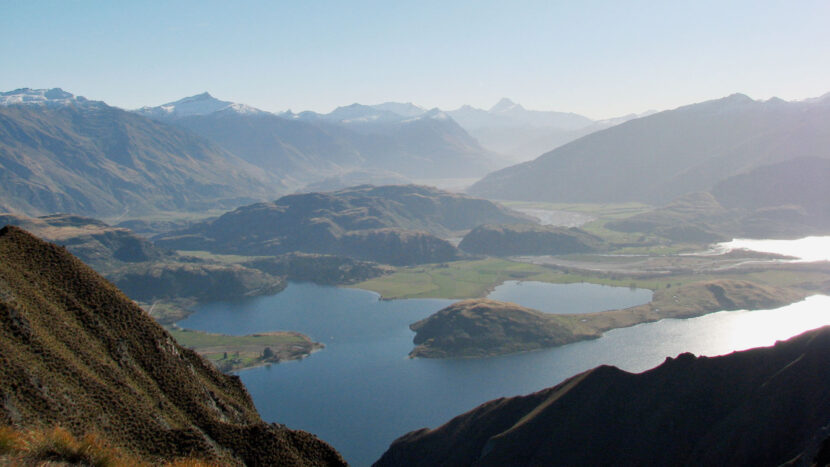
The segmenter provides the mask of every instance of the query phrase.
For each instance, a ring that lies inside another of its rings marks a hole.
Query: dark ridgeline
[[[15,226],[0,229],[0,423],[23,428],[62,426],[77,436],[95,431],[111,443],[151,461],[186,456],[231,464],[243,462],[249,465],[344,465],[337,451],[310,434],[262,422],[238,377],[224,375],[193,352],[178,345],[167,332],[111,284],[62,248],[42,241]]]
[[[611,366],[601,366],[570,378],[556,386],[527,396],[497,399],[484,404],[434,430],[424,429],[409,433],[396,440],[375,466],[433,466],[618,465],[748,465],[757,466],[830,464],[830,360],[830,327],[825,327],[774,345],[712,358],[683,354],[641,374],[631,374]]]

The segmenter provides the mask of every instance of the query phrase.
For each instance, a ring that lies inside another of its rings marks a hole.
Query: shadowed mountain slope
[[[567,202],[606,202],[639,201],[660,205],[685,193],[709,190],[720,181],[760,166],[800,157],[830,158],[830,106],[825,102],[786,102],[779,99],[756,101],[744,95],[736,94],[720,99],[691,105],[632,120],[581,138],[530,161],[491,173],[468,190],[471,194],[496,199]]]
[[[821,328],[773,346],[712,358],[684,354],[642,374],[633,374],[605,365],[578,375],[554,387],[526,396],[498,399],[482,405],[436,429],[414,431],[396,440],[376,465],[443,466],[608,465],[734,465],[773,466],[791,462],[801,465],[830,463],[830,438],[826,428],[830,417],[830,327]]]
[[[183,456],[203,458],[224,464],[273,465],[309,465],[344,464],[337,452],[310,434],[263,423],[239,378],[222,374],[193,352],[181,347],[159,326],[121,292],[62,248],[42,241],[15,227],[0,229],[0,423],[25,428],[63,426],[77,437],[95,431],[113,444],[152,461]]]

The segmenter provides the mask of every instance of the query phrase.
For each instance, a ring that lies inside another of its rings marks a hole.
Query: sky
[[[465,104],[487,109],[505,96],[531,109],[575,112],[595,119],[653,110],[662,110],[742,92],[756,99],[780,98],[792,100],[818,96],[830,91],[830,1],[709,0],[687,1],[484,1],[288,1],[80,1],[0,0],[0,90],[60,87],[72,93],[128,109],[161,104],[206,91],[217,97],[271,111],[326,111],[353,103],[407,102],[450,110]]]

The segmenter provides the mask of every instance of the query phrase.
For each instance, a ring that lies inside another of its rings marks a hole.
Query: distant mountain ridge
[[[202,210],[236,206],[271,197],[284,189],[276,179],[193,133],[97,102],[75,97],[58,89],[48,90],[22,90],[4,94],[6,104],[0,107],[0,210],[35,215],[64,212],[101,217],[108,217],[128,214],[133,216],[162,211]]]
[[[812,102],[786,102],[779,99],[756,101],[744,95],[737,94],[723,98],[690,105],[640,118],[588,135],[530,161],[491,173],[469,189],[470,194],[496,199],[568,202],[605,202],[634,201],[662,204],[685,193],[708,190],[724,179],[759,167],[801,157],[830,158],[830,106],[823,100]]]
[[[395,172],[409,179],[446,177],[449,172],[456,177],[477,177],[497,166],[492,154],[485,150],[446,114],[436,109],[422,112],[412,104],[389,103],[372,106],[357,104],[340,107],[327,114],[306,111],[295,114],[290,111],[274,114],[242,105],[216,99],[206,92],[156,107],[145,107],[135,111],[145,116],[187,128],[220,145],[249,162],[278,176],[287,184],[296,188],[350,171],[371,169]]]
[[[578,114],[567,112],[529,110],[507,98],[503,98],[488,110],[475,108],[468,105],[446,112],[453,118],[484,146],[506,156],[515,163],[532,159],[557,147],[586,135],[618,124],[639,116],[633,114],[617,118],[596,121]]]

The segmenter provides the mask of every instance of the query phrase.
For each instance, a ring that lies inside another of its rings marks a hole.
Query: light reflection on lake
[[[830,236],[814,236],[793,240],[744,239],[735,239],[729,242],[720,243],[715,246],[715,251],[725,253],[733,250],[742,249],[767,253],[773,253],[797,258],[801,261],[805,262],[822,261],[830,261]]]

